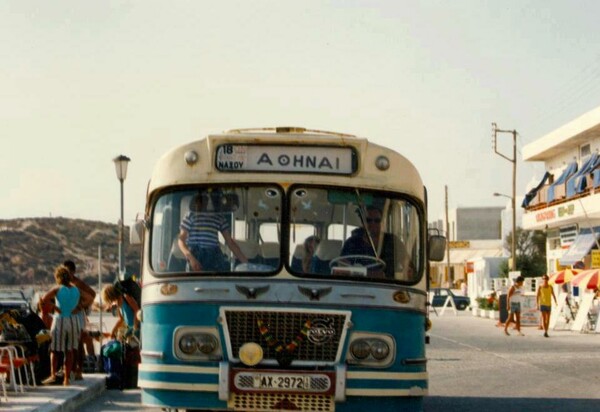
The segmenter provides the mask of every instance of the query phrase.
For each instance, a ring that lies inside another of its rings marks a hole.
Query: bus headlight
[[[386,358],[389,354],[389,347],[387,343],[381,340],[373,340],[370,346],[371,348],[371,354],[374,358],[378,360],[382,360]]]
[[[194,337],[195,336],[189,335],[184,335],[179,342],[179,347],[183,353],[190,355],[191,354],[195,352],[196,348],[196,341]]]
[[[352,342],[350,349],[351,355],[360,360],[365,359],[369,356],[371,352],[371,348],[369,344],[366,340],[361,339],[356,341]]]
[[[346,359],[347,363],[356,365],[367,366],[385,367],[390,365],[394,362],[396,351],[396,346],[394,338],[391,335],[357,331],[351,334],[348,352]]]
[[[176,358],[186,361],[213,360],[217,361],[222,359],[222,352],[217,328],[206,327],[180,326],[175,331],[173,341],[174,354]]]
[[[204,335],[200,335],[200,339],[198,341],[197,346],[199,351],[205,354],[209,354],[213,352],[216,348],[217,344],[216,338],[214,336],[206,334],[202,334]]]

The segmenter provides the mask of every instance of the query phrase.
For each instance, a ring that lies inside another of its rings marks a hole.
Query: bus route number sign
[[[232,171],[300,173],[335,174],[350,175],[356,171],[356,162],[353,147],[305,146],[269,145],[225,144],[218,146],[216,154],[216,168],[221,171],[234,172]]]

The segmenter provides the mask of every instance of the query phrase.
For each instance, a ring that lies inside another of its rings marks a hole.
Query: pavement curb
[[[80,410],[81,406],[103,393],[106,390],[104,378],[94,382],[83,390],[78,392],[73,396],[68,397],[65,399],[53,399],[52,401],[33,410],[33,412],[68,412]]]
[[[0,401],[0,411],[38,412],[79,411],[87,403],[98,397],[106,390],[105,385],[105,375],[101,374],[84,374],[84,380],[78,381],[67,387],[60,385],[39,385],[35,388],[27,387],[23,393],[11,391],[8,387],[8,402],[5,402],[3,398]]]

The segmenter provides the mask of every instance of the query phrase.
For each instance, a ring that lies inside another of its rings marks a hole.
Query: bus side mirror
[[[142,244],[143,232],[145,224],[144,220],[139,219],[134,222],[134,223],[131,228],[130,233],[130,237],[129,241],[130,245],[134,246]]]
[[[439,235],[430,235],[428,241],[429,260],[438,262],[443,261],[446,249],[446,237]]]

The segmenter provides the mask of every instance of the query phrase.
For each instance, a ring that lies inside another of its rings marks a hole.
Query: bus
[[[149,182],[144,217],[132,225],[132,243],[142,244],[141,360],[138,378],[143,404],[168,410],[293,411],[361,411],[378,408],[420,410],[428,390],[427,361],[425,351],[428,322],[428,261],[444,259],[445,237],[427,232],[427,192],[415,167],[402,154],[353,135],[294,127],[229,130],[176,148],[159,158]]]

